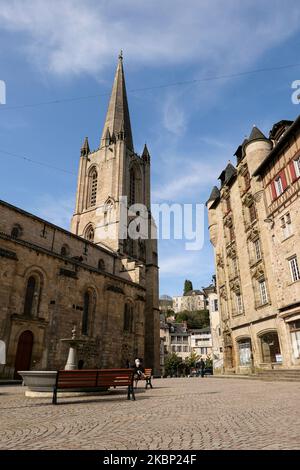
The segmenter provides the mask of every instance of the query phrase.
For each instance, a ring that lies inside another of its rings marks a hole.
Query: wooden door
[[[30,370],[33,344],[33,334],[30,330],[25,330],[19,337],[17,349],[15,363],[15,371],[14,375],[15,379],[21,379],[21,377],[18,373],[18,371],[26,370]]]

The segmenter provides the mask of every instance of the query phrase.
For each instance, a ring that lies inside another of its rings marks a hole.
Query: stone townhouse
[[[185,310],[192,311],[203,310],[207,308],[205,295],[202,291],[198,290],[192,290],[181,296],[173,296],[173,309],[176,314]]]
[[[214,187],[207,203],[209,222],[210,239],[214,247],[218,294],[220,303],[221,321],[224,349],[224,365],[226,371],[244,372],[269,368],[283,369],[300,368],[300,277],[299,268],[300,206],[299,191],[300,163],[299,159],[300,145],[300,117],[293,121],[283,120],[273,125],[268,138],[255,126],[251,133],[238,148],[235,154],[237,160],[236,167],[230,162],[220,176],[220,188]]]
[[[56,369],[64,366],[67,354],[67,346],[59,340],[70,337],[73,325],[77,326],[77,336],[85,340],[79,352],[79,358],[86,367],[116,367],[125,366],[127,360],[132,361],[137,355],[142,357],[146,366],[158,373],[160,349],[159,327],[157,242],[143,233],[138,235],[140,223],[136,223],[135,237],[119,236],[122,223],[126,227],[138,217],[140,208],[133,204],[141,204],[147,208],[146,226],[153,230],[150,201],[150,156],[146,145],[140,157],[134,150],[122,60],[120,55],[101,139],[98,148],[91,152],[87,137],[81,149],[75,211],[69,232],[5,202],[0,202],[0,339],[6,350],[6,365],[0,365],[0,375],[15,378],[18,370],[39,369]],[[129,218],[124,220],[124,209]]]

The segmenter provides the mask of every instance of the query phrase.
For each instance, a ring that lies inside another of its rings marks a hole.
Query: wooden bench
[[[153,388],[151,380],[152,376],[152,369],[150,368],[145,368],[144,373],[144,377],[140,377],[136,378],[135,376],[135,385],[137,388],[137,384],[139,380],[144,380],[146,381],[145,388],[147,389],[149,385],[151,389]]]
[[[102,390],[105,388],[123,386],[121,387],[127,386],[128,388],[127,399],[129,400],[131,396],[134,401],[135,397],[133,385],[134,371],[128,368],[126,369],[91,369],[69,370],[59,370],[57,373],[56,382],[53,393],[53,398],[52,403],[57,405],[57,392],[67,392],[74,391],[93,392]]]

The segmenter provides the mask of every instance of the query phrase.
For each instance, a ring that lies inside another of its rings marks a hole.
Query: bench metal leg
[[[147,389],[148,388],[148,384],[152,390],[153,387],[151,381],[151,377],[147,378],[146,379],[146,384],[145,388]]]
[[[53,395],[52,404],[58,405],[57,404],[57,390],[58,389],[54,388]]]

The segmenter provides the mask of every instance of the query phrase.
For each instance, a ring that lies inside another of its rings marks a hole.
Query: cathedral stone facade
[[[102,135],[97,150],[91,152],[87,137],[81,149],[75,211],[69,232],[5,202],[0,202],[0,339],[6,345],[6,364],[0,365],[0,375],[4,377],[17,377],[17,370],[40,369],[56,369],[64,366],[67,355],[67,345],[59,339],[70,338],[72,327],[76,325],[77,337],[83,339],[78,358],[84,367],[122,367],[138,356],[144,359],[145,366],[153,368],[155,374],[159,374],[159,325],[157,240],[152,236],[156,229],[151,216],[150,197],[150,156],[146,145],[140,157],[134,150],[122,60],[120,55]],[[141,232],[139,220],[142,206],[148,210]]]
[[[243,373],[253,372],[262,369],[300,369],[300,363],[300,214],[300,116],[294,122],[283,120],[273,125],[267,138],[256,126],[252,130],[250,136],[239,146],[235,154],[237,161],[236,167],[230,162],[220,176],[220,188],[214,187],[207,203],[209,218],[210,238],[214,248],[224,350],[224,371]]]

